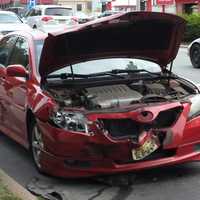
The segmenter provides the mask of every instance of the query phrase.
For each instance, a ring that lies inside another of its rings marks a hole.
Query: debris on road
[[[56,191],[54,187],[51,185],[44,183],[37,178],[33,178],[31,182],[27,185],[27,189],[34,194],[42,197],[49,200],[70,200],[61,192],[63,191]]]

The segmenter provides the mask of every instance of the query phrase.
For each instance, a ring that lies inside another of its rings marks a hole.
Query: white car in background
[[[0,11],[0,38],[4,35],[14,31],[26,30],[30,30],[31,28],[31,27],[24,23],[23,22],[19,17],[18,15],[13,12],[9,11]]]
[[[78,22],[77,18],[73,16],[72,8],[70,7],[63,6],[57,5],[37,5],[26,13],[23,20],[30,26],[33,28],[36,28],[45,32],[48,32],[54,30],[66,29],[67,28],[78,24]]]
[[[188,53],[190,57],[191,62],[194,68],[200,68],[200,38],[199,38],[195,40],[188,46]]]
[[[79,23],[80,24],[88,22],[94,20],[95,19],[91,14],[90,16],[86,14],[83,12],[79,12],[81,11],[77,12],[76,11],[75,15]]]

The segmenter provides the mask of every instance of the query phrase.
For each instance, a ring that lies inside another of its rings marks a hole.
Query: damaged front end
[[[43,161],[43,167],[49,170],[52,174],[71,177],[91,176],[102,174],[139,170],[158,166],[184,162],[192,157],[199,156],[199,152],[194,152],[192,147],[182,143],[188,118],[190,116],[191,100],[194,96],[199,96],[199,89],[193,84],[173,74],[172,65],[168,71],[168,64],[173,62],[177,54],[185,24],[184,20],[175,16],[164,14],[137,12],[139,13],[128,13],[105,19],[96,23],[91,22],[86,25],[62,34],[49,35],[44,44],[39,65],[39,73],[41,77],[41,87],[48,100],[48,107],[46,102],[41,100],[34,112],[38,119],[38,124],[42,132],[45,145]],[[196,105],[192,111],[192,117],[197,113]],[[146,35],[153,35],[151,39],[144,37]]]
[[[72,87],[67,85],[68,81],[65,80],[63,85],[57,84],[50,79],[44,87],[50,98],[54,100],[54,105],[48,115],[48,120],[39,119],[38,123],[43,134],[46,148],[45,151],[54,156],[61,158],[63,170],[67,169],[84,171],[101,168],[112,170],[117,166],[132,165],[137,169],[137,164],[144,161],[155,161],[161,159],[171,158],[177,154],[177,150],[182,141],[184,130],[190,110],[191,105],[189,98],[197,93],[196,88],[174,77],[170,79],[161,78],[141,81],[137,82],[133,81],[125,84],[126,80],[120,80],[118,84],[107,84],[105,80],[103,86],[95,86],[91,83]],[[74,173],[66,176],[76,176]],[[91,176],[86,173],[82,176]],[[131,171],[128,167],[127,171]]]

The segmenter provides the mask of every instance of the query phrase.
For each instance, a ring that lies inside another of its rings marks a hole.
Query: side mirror
[[[20,65],[10,65],[6,68],[7,76],[16,77],[23,77],[27,78],[29,74],[27,70],[26,70],[24,66]]]

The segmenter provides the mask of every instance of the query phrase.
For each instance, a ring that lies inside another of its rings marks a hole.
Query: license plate
[[[60,24],[64,24],[68,22],[65,20],[58,20]]]
[[[133,149],[132,152],[132,156],[133,160],[140,160],[146,157],[152,153],[159,148],[159,146],[156,142],[155,139],[151,139],[153,138],[149,139],[140,147],[136,149]]]

